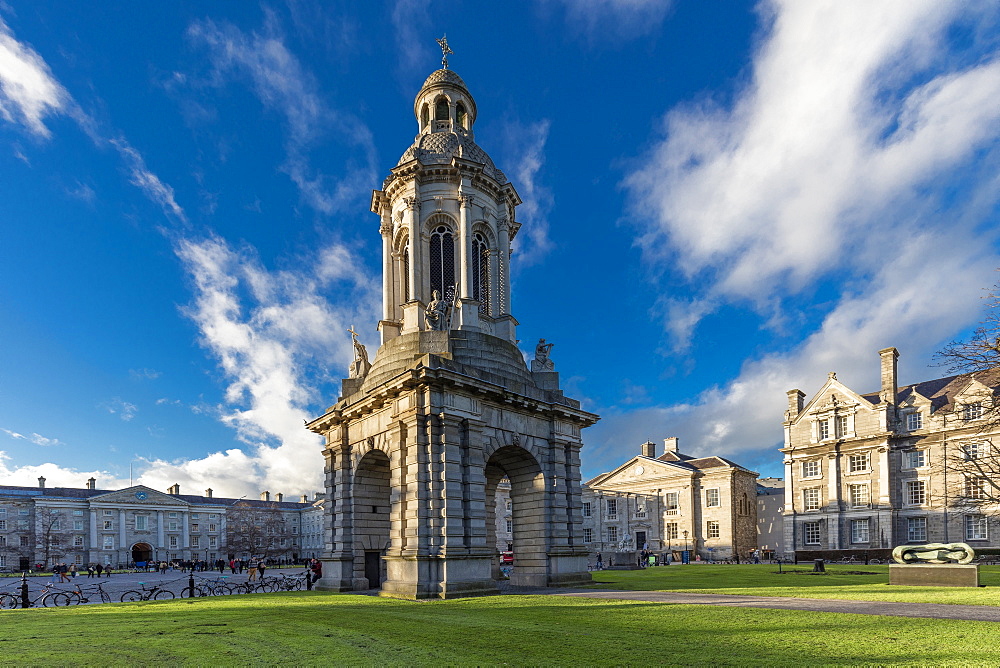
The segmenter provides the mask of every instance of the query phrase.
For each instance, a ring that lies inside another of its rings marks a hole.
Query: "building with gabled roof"
[[[644,443],[639,454],[613,470],[599,475],[583,485],[583,542],[590,549],[593,564],[599,552],[607,564],[609,553],[616,551],[624,539],[637,550],[647,549],[656,554],[675,553],[688,549],[704,560],[727,559],[738,555],[744,559],[758,548],[757,527],[757,473],[720,456],[696,457],[679,452],[677,438],[666,438],[664,454],[656,456],[656,445],[651,442]]]
[[[994,545],[1000,524],[964,495],[971,488],[960,463],[983,456],[995,436],[996,426],[989,418],[1000,379],[1000,368],[962,374],[898,386],[896,348],[880,350],[881,390],[874,392],[856,392],[831,372],[823,386],[807,403],[803,391],[790,389],[784,423],[784,463],[785,467],[784,538],[786,551],[842,551],[846,554],[933,542],[966,542],[975,549]]]

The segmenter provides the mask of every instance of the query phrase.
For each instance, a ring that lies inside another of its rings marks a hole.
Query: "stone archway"
[[[131,557],[132,561],[137,563],[142,562],[148,562],[152,559],[153,547],[147,543],[141,542],[133,545],[131,549]]]
[[[353,482],[353,521],[354,589],[379,589],[385,578],[385,569],[382,559],[390,542],[390,476],[389,457],[380,450],[371,450],[362,457],[356,469]]]
[[[545,518],[545,483],[541,467],[531,453],[518,446],[504,446],[492,454],[486,464],[486,498],[492,500],[495,496],[498,484],[505,476],[510,480],[511,490],[514,564],[510,584],[517,586],[547,586],[548,582],[547,553],[549,528]],[[496,545],[495,503],[487,503],[487,545]],[[499,566],[496,562],[493,575],[498,575]]]

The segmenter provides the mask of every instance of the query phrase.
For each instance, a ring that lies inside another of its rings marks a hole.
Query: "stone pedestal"
[[[891,564],[889,568],[889,585],[924,586],[979,587],[978,573],[979,569],[978,565],[940,564]]]
[[[610,555],[610,565],[606,568],[609,570],[642,570],[637,562],[638,558],[638,552],[633,550],[624,552],[615,552]]]

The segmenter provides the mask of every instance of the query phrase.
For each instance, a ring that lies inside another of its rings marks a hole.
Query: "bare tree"
[[[36,509],[35,537],[36,550],[42,554],[44,565],[48,566],[53,562],[66,554],[71,539],[67,533],[66,518],[59,510],[40,507]]]
[[[227,513],[227,543],[229,552],[238,557],[261,557],[269,559],[278,559],[291,553],[292,548],[286,526],[284,515],[276,503],[263,504],[241,501],[230,507]]]

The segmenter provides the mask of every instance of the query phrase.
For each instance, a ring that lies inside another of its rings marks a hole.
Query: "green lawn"
[[[674,564],[637,571],[600,571],[592,573],[600,588],[654,591],[683,591],[724,594],[910,602],[1000,606],[1000,566],[980,566],[980,588],[888,586],[888,565],[826,565],[827,574],[813,574],[811,565],[782,565],[783,574],[779,574],[777,564],[741,565]],[[874,575],[849,574],[860,570]]]
[[[545,596],[514,596],[431,602],[409,602],[360,596],[299,592],[294,593],[0,612],[0,655],[3,665],[160,665],[520,665],[732,665],[765,666],[888,664],[915,665],[1000,665],[1000,648],[995,641],[998,625],[993,623],[594,600]]]

